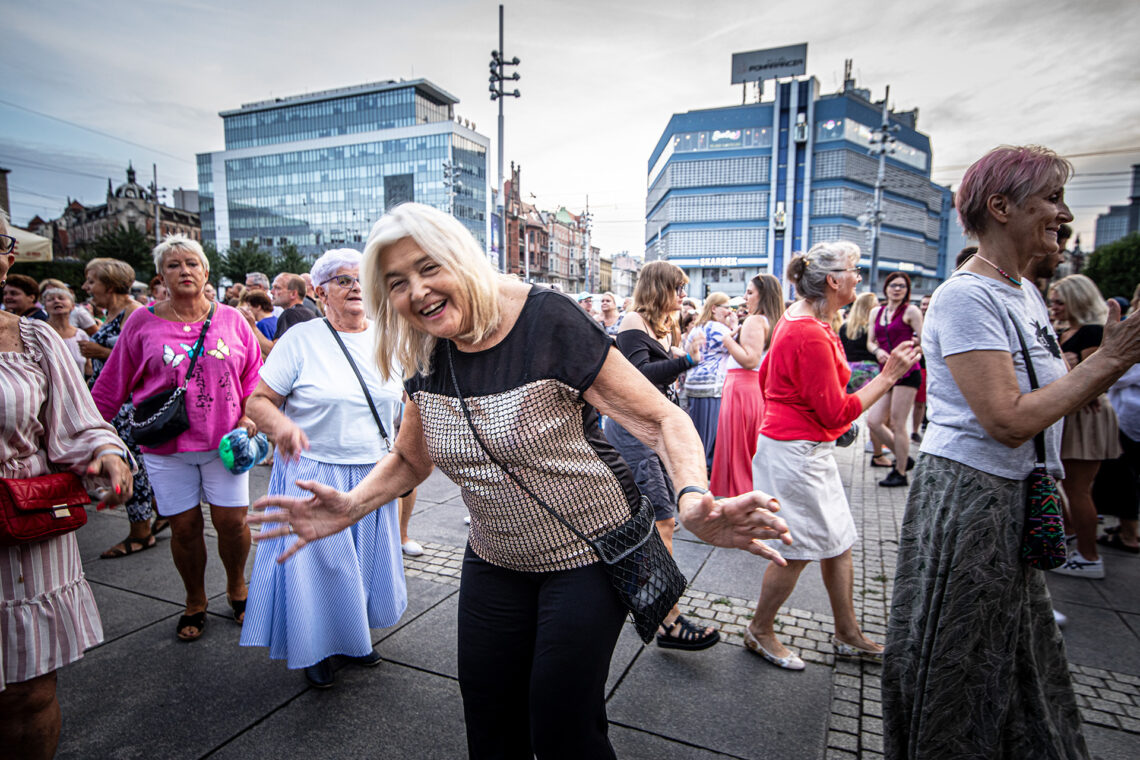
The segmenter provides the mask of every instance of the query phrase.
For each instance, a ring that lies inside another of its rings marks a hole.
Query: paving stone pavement
[[[181,591],[169,559],[150,551],[124,560],[100,562],[94,556],[125,528],[121,510],[93,513],[80,548],[107,627],[107,641],[60,674],[65,725],[59,757],[270,757],[300,750],[316,757],[464,757],[461,708],[454,674],[454,612],[466,529],[457,488],[437,472],[421,486],[411,531],[426,549],[422,557],[404,557],[411,606],[397,627],[373,633],[385,665],[376,671],[341,671],[336,689],[318,694],[263,652],[236,647],[237,627],[215,621],[200,644],[176,646],[171,640]],[[835,658],[831,643],[833,622],[818,573],[809,568],[778,619],[779,635],[809,663],[805,673],[780,672],[743,648],[742,632],[751,618],[765,561],[740,552],[710,548],[680,529],[674,546],[680,565],[692,581],[680,604],[694,622],[718,626],[724,645],[699,653],[677,654],[639,644],[629,625],[619,641],[607,686],[612,738],[621,758],[881,758],[883,745],[879,663]],[[1118,553],[1105,556],[1110,576],[1103,582],[1057,577],[1048,579],[1058,607],[1071,617],[1065,640],[1092,755],[1103,760],[1140,757],[1140,559]],[[868,468],[861,441],[837,455],[861,538],[853,551],[856,611],[867,634],[878,640],[884,638],[906,489],[878,488],[883,470]],[[225,605],[216,559],[209,567],[212,620]],[[137,711],[160,735],[139,732],[134,721],[108,721],[104,714]],[[186,669],[208,666],[232,669],[234,682],[211,670],[205,679],[186,677]],[[178,729],[146,715],[158,705],[175,712]],[[270,468],[255,468],[250,492],[264,494]],[[211,706],[231,704],[217,689],[242,695],[222,721]],[[360,708],[360,699],[387,706],[380,722]],[[151,668],[130,669],[139,649]],[[213,556],[213,532],[207,516],[206,532]],[[210,730],[187,731],[197,720]]]

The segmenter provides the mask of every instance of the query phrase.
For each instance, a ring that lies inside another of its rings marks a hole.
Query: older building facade
[[[86,206],[76,200],[71,201],[57,220],[46,221],[36,217],[29,222],[29,231],[52,240],[56,255],[62,257],[74,257],[101,236],[116,229],[135,228],[151,239],[155,239],[156,203],[150,190],[137,182],[135,169],[129,165],[126,172],[126,182],[113,189],[109,178],[105,204]],[[201,227],[199,214],[193,211],[157,203],[159,237],[180,233],[194,240],[201,240]]]

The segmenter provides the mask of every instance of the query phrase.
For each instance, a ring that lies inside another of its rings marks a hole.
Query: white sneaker
[[[467,526],[471,524],[471,517],[469,514],[464,517],[464,522]]]
[[[410,539],[402,544],[402,550],[405,555],[413,557],[419,556],[424,553],[421,545],[415,540]]]
[[[1090,579],[1103,579],[1105,576],[1103,560],[1090,561],[1085,559],[1077,552],[1073,552],[1065,563],[1051,571],[1059,574]]]
[[[1065,627],[1068,622],[1068,617],[1062,613],[1054,609],[1053,614],[1054,619],[1059,629]]]
[[[875,448],[873,444],[869,438],[865,441],[864,452],[869,453],[875,454]]]

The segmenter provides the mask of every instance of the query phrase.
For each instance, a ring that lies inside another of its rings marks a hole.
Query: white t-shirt
[[[1025,479],[1033,469],[1036,449],[1032,439],[1013,450],[988,436],[965,400],[946,365],[944,357],[972,351],[1005,351],[1011,354],[1021,393],[1028,393],[1031,389],[1012,315],[1028,347],[1039,387],[1044,387],[1068,372],[1043,302],[1029,281],[1021,291],[998,281],[968,272],[957,272],[934,292],[923,327],[922,344],[927,366],[927,408],[930,423],[921,443],[921,451],[960,462],[983,472],[1015,480]],[[1045,430],[1046,467],[1056,478],[1064,475],[1059,455],[1063,419]]]
[[[377,462],[387,451],[356,376],[324,320],[315,319],[294,325],[276,344],[260,371],[260,376],[273,391],[287,398],[282,411],[307,434],[311,448],[302,456],[319,461],[340,464],[364,464]],[[375,327],[370,323],[368,329],[360,333],[338,333],[350,352],[368,387],[390,441],[394,435],[394,421],[401,406],[403,386],[398,376],[386,382],[382,380],[374,360]]]
[[[96,321],[86,308],[76,306],[70,313],[69,318],[70,324],[80,329],[85,331],[90,327],[96,324]]]

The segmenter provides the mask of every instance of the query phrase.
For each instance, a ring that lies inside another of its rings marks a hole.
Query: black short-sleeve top
[[[1077,354],[1079,364],[1081,354],[1085,349],[1099,347],[1103,339],[1104,326],[1096,324],[1086,324],[1078,328],[1075,333],[1061,344],[1062,352]]]
[[[542,508],[490,459],[475,439],[462,412],[449,369],[449,354],[464,401],[484,443],[526,486],[585,535],[595,537],[626,521],[640,496],[630,470],[599,429],[597,411],[583,399],[583,392],[594,382],[613,344],[602,328],[565,295],[543,288],[533,287],[511,332],[495,346],[480,352],[461,352],[448,341],[439,341],[428,372],[405,381],[406,390],[419,409],[427,450],[432,461],[458,485],[472,517],[468,542],[475,553],[488,562],[514,570],[537,572],[571,569],[598,561],[591,548]]]

